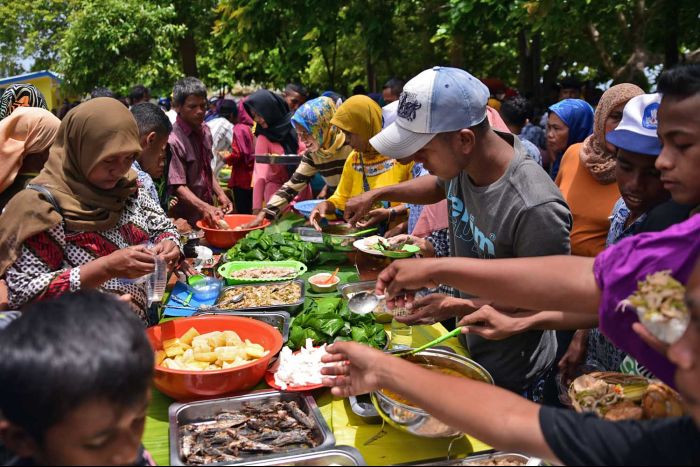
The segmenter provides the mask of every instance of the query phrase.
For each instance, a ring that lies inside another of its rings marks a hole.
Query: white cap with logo
[[[490,94],[488,88],[479,80],[464,70],[447,67],[434,67],[419,74],[406,84],[400,98],[396,121],[384,129],[370,140],[370,144],[380,153],[388,157],[399,159],[410,157],[426,145],[439,133],[450,132],[472,127],[483,122],[487,115],[487,104]]]

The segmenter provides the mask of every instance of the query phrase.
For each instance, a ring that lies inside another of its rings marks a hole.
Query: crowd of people
[[[563,464],[699,464],[700,309],[700,65],[682,65],[661,74],[655,94],[626,82],[609,87],[592,105],[563,83],[559,99],[538,119],[528,99],[460,69],[436,66],[404,82],[393,77],[375,96],[358,90],[349,98],[331,90],[315,96],[299,84],[288,84],[280,94],[263,88],[245,97],[213,96],[199,79],[185,76],[174,84],[171,96],[152,101],[148,88],[136,85],[124,103],[107,88],[96,88],[86,101],[53,115],[40,92],[30,85],[14,85],[0,97],[0,299],[0,377],[0,439],[18,465],[152,462],[140,444],[154,359],[142,328],[157,323],[144,283],[135,280],[153,271],[159,256],[171,271],[184,266],[181,236],[201,222],[213,226],[228,213],[254,214],[249,229],[277,219],[299,201],[319,199],[309,221],[316,230],[338,218],[361,228],[375,226],[390,240],[418,245],[421,258],[394,262],[379,275],[376,292],[411,312],[396,319],[411,325],[441,323],[462,328],[461,345],[492,375],[497,387],[435,373],[352,342],[329,345],[325,383],[339,397],[385,388],[409,398],[440,419],[500,449],[523,452]],[[584,364],[600,371],[623,372],[657,378],[680,392],[689,414],[672,419],[613,422],[560,407],[557,380],[570,381]],[[662,343],[637,322],[636,314],[619,306],[647,275],[665,270],[685,286],[691,322],[682,338],[671,346]],[[257,163],[255,154],[300,155],[298,167]],[[232,172],[225,187],[220,183],[219,172],[227,166]]]

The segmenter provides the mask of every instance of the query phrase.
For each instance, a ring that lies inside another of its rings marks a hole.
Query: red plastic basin
[[[147,329],[147,336],[154,350],[161,350],[163,340],[179,337],[193,327],[201,334],[217,331],[231,330],[236,332],[243,341],[247,339],[264,347],[269,353],[264,357],[250,363],[235,368],[212,371],[195,371],[173,370],[159,366],[155,366],[154,384],[158,390],[176,400],[185,401],[218,397],[244,391],[255,387],[263,378],[271,360],[281,349],[283,342],[282,336],[277,329],[265,323],[248,318],[227,316],[204,316],[177,319]]]
[[[266,218],[261,225],[254,228],[235,231],[233,230],[225,230],[213,228],[202,220],[196,221],[196,226],[204,231],[207,242],[214,247],[223,248],[230,248],[238,241],[243,238],[251,231],[265,228],[271,224]],[[257,216],[253,215],[238,214],[224,215],[224,220],[232,229],[255,220]]]

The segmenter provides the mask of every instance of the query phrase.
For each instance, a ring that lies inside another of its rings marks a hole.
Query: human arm
[[[463,292],[489,300],[497,301],[500,305],[537,310],[557,310],[580,313],[597,314],[601,293],[593,273],[594,258],[565,256],[542,257],[486,260],[463,258],[417,259],[395,261],[379,274],[376,288],[377,294],[386,291],[389,299],[427,287],[435,287],[439,284],[449,285]]]
[[[440,420],[501,450],[527,453],[554,462],[558,461],[546,442],[539,424],[540,406],[506,390],[466,378],[450,376],[426,369],[409,362],[356,343],[344,342],[331,345],[326,349],[331,355],[324,357],[325,362],[335,362],[340,364],[324,368],[323,373],[337,378],[324,378],[324,384],[332,388],[333,395],[340,397],[365,393],[382,388],[402,395]],[[442,388],[439,397],[435,397],[435,388]],[[465,400],[478,401],[478,403],[465,403]]]
[[[595,327],[598,321],[597,315],[586,313],[571,313],[555,311],[508,310],[496,305],[486,305],[463,317],[459,323],[464,329],[464,333],[475,334],[490,340],[501,340],[517,334],[532,330],[568,330]]]
[[[384,201],[413,204],[433,204],[445,199],[445,191],[438,183],[438,179],[434,176],[428,175],[400,183],[379,188],[372,190],[352,198],[348,200],[344,210],[346,220],[351,223],[355,224],[360,221],[371,208],[373,204],[379,201]]]
[[[389,208],[378,208],[372,210],[356,224],[358,228],[365,228],[374,226],[386,221],[391,222],[399,216],[406,214],[409,208],[404,204],[402,204],[397,206]]]

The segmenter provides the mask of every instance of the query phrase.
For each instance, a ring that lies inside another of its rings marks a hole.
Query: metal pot
[[[392,399],[380,391],[373,391],[371,395],[372,401],[379,414],[388,424],[401,431],[425,438],[450,438],[460,435],[460,431],[443,423],[422,409],[403,404]],[[430,349],[406,358],[415,363],[432,365],[457,371],[467,377],[490,384],[494,384],[493,378],[482,366],[470,359],[441,349]],[[395,350],[388,353],[396,353],[402,350]]]

